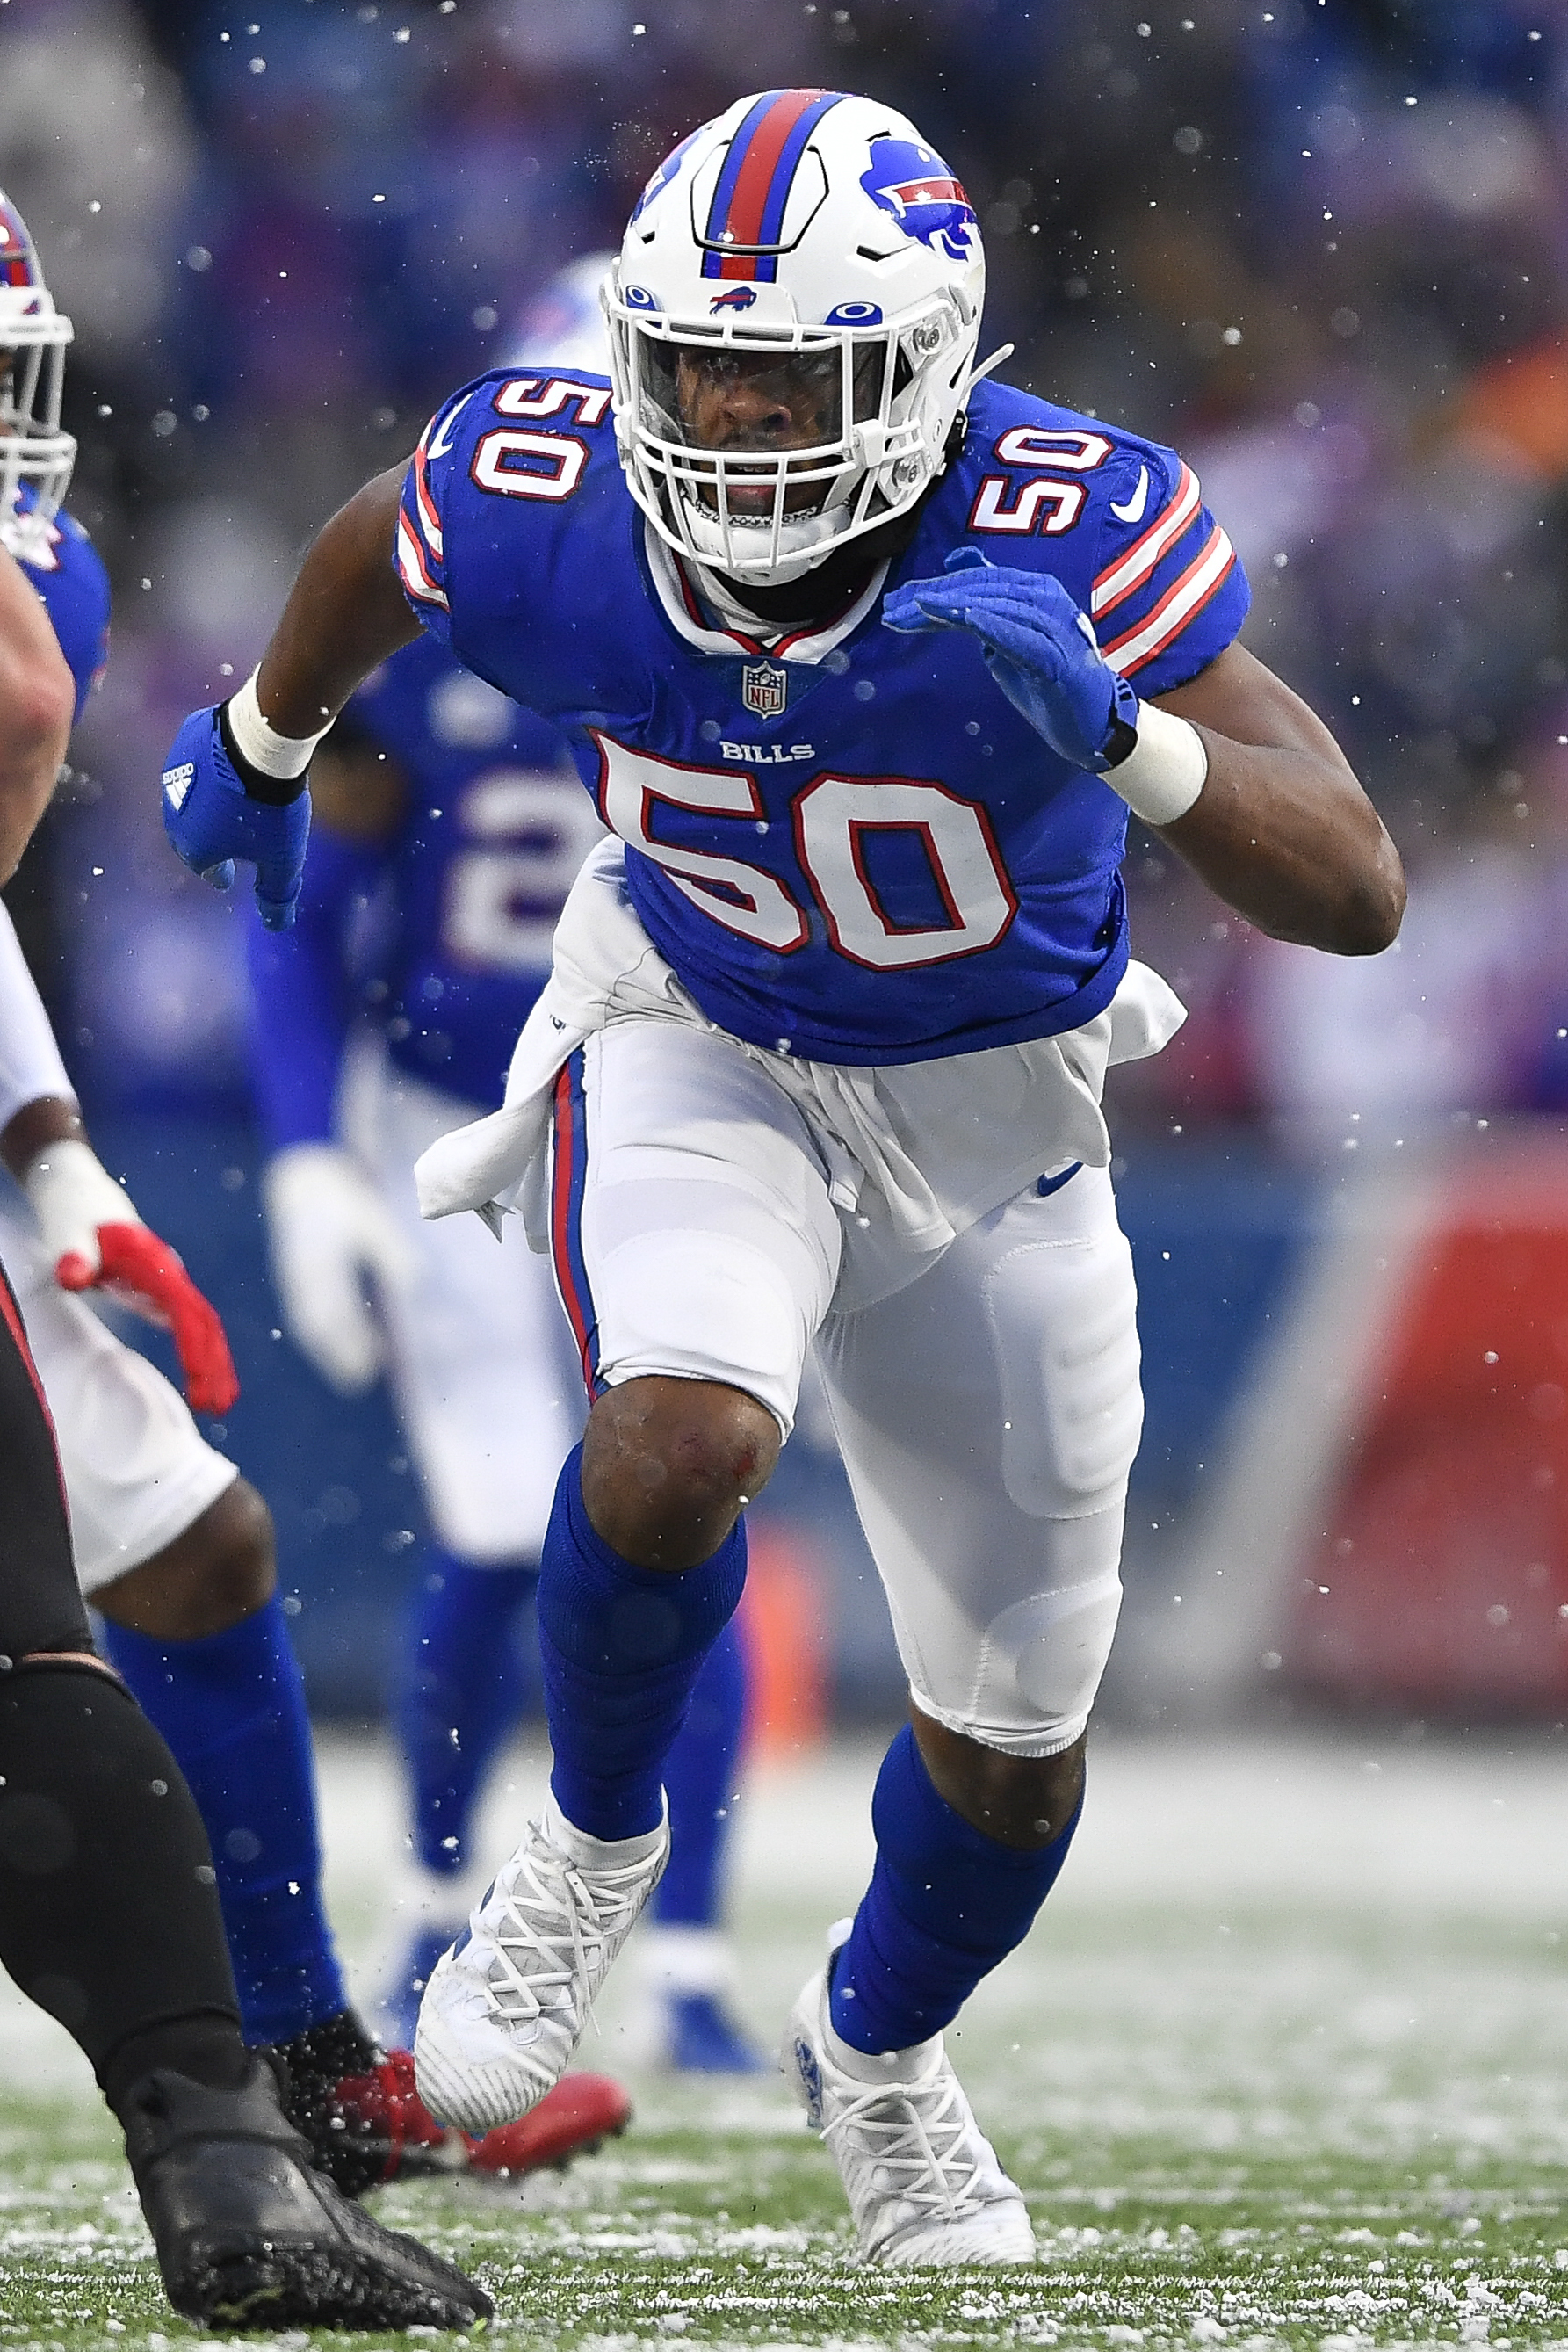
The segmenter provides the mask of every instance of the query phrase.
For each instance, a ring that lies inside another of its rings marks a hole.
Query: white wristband
[[[305,773],[316,747],[329,728],[303,739],[285,736],[276,730],[260,711],[256,691],[256,669],[226,704],[229,728],[236,749],[250,765],[274,780],[290,781]]]
[[[1140,818],[1153,826],[1166,826],[1188,811],[1202,792],[1207,774],[1207,753],[1201,736],[1188,722],[1152,704],[1140,702],[1136,745],[1124,760],[1104,773],[1104,780]]]

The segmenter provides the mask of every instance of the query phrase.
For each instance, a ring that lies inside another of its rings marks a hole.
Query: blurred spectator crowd
[[[571,255],[612,243],[650,169],[679,135],[744,89],[795,81],[867,89],[905,108],[950,158],[981,215],[992,271],[988,348],[1010,338],[1014,380],[1180,445],[1240,550],[1256,592],[1249,639],[1334,726],[1406,854],[1413,903],[1401,945],[1373,965],[1336,965],[1250,937],[1145,836],[1130,852],[1135,941],[1194,1008],[1184,1037],[1124,1095],[1123,1118],[1158,1134],[1250,1118],[1353,1148],[1432,1123],[1568,1105],[1568,10],[1562,0],[10,0],[0,13],[0,180],[24,208],[77,332],[67,403],[82,450],[72,504],[110,558],[118,591],[115,659],[82,745],[83,775],[33,881],[35,937],[51,908],[71,944],[57,981],[89,1079],[120,1101],[238,1102],[243,1088],[238,953],[227,911],[180,874],[157,836],[152,779],[173,719],[249,667],[303,539],[369,472],[402,458],[442,394],[501,354],[522,306]]]

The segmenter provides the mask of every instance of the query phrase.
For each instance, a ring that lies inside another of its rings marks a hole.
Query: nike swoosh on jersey
[[[1147,497],[1149,480],[1148,468],[1143,466],[1135,490],[1126,503],[1110,502],[1110,513],[1128,525],[1135,525],[1143,517]]]

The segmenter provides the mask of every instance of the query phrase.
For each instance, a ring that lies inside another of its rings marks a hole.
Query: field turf
[[[507,2345],[1189,2346],[1360,2347],[1465,2344],[1568,2347],[1568,1801],[1561,1745],[1232,1744],[1103,1744],[1080,1845],[1035,1937],[974,2003],[954,2051],[977,2109],[1030,2200],[1041,2251],[1035,2269],[937,2276],[856,2267],[836,2174],[777,2082],[676,2083],[637,2069],[633,1953],[581,2062],[626,2074],[639,2102],[632,2129],[597,2156],[516,2189],[428,2184],[381,2193],[377,2210],[480,2272],[498,2305],[490,2335]],[[79,2061],[47,2022],[8,1996],[0,2026],[0,2352],[162,2352],[202,2340],[164,2306],[125,2171]],[[772,2033],[863,1872],[873,1751],[848,1747],[763,1782],[740,1807],[742,2008],[760,2036]],[[370,1968],[396,1837],[390,1770],[378,1750],[329,1746],[323,1769],[334,1902],[356,1967]],[[519,1757],[506,1806],[526,1803],[538,1765]]]

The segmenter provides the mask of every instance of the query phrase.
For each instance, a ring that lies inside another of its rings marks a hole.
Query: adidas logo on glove
[[[163,772],[162,782],[166,795],[176,813],[182,808],[194,780],[195,772],[193,763],[186,762]]]

